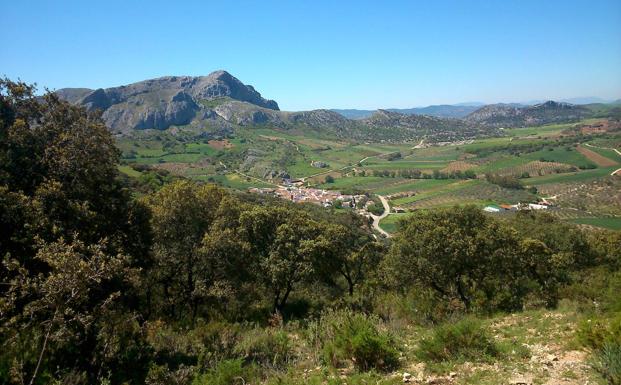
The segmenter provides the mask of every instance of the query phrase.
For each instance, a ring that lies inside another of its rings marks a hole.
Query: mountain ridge
[[[546,102],[530,106],[519,107],[507,104],[495,104],[484,106],[465,117],[464,121],[473,125],[479,125],[498,128],[505,127],[522,127],[553,123],[577,121],[591,115],[591,111],[585,107],[562,102],[546,101]]]
[[[126,132],[130,130],[150,128],[165,129],[173,125],[186,125],[196,119],[200,120],[211,115],[207,105],[211,101],[224,98],[247,102],[271,110],[280,110],[276,101],[266,99],[250,85],[244,84],[226,71],[220,70],[205,76],[166,76],[142,81],[116,87],[95,89],[77,88],[59,89],[56,94],[72,103],[82,105],[88,110],[102,109],[102,118],[113,131]]]
[[[245,84],[226,71],[220,70],[205,76],[166,76],[105,89],[67,88],[55,91],[59,97],[72,103],[84,106],[88,110],[101,110],[104,121],[115,134],[130,134],[135,130],[155,129],[164,130],[173,127],[187,127],[197,132],[211,131],[226,135],[239,127],[267,126],[280,129],[301,129],[312,130],[333,136],[354,139],[407,140],[424,137],[443,141],[498,134],[497,130],[501,128],[576,121],[593,114],[588,108],[567,103],[549,101],[531,106],[516,104],[495,104],[480,106],[476,103],[463,103],[459,105],[440,105],[409,109],[382,109],[375,111],[368,111],[354,119],[343,116],[342,111],[362,111],[358,110],[335,110],[321,109],[306,111],[280,111],[277,101],[266,99],[250,85]]]

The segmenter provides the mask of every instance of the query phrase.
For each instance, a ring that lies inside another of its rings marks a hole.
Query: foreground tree
[[[347,287],[347,291],[350,296],[354,295],[355,288],[363,282],[376,271],[385,250],[384,245],[374,240],[368,227],[368,223],[361,217],[352,213],[348,213],[344,216],[337,219],[338,224],[327,225],[320,240],[324,249],[323,259],[318,261],[318,270],[324,280],[330,280],[334,277],[335,273],[343,279]]]
[[[325,229],[322,224],[311,219],[308,214],[300,210],[286,207],[256,207],[241,214],[240,219],[240,236],[248,246],[248,250],[253,266],[256,266],[255,278],[271,295],[273,304],[272,308],[273,312],[281,312],[295,286],[301,282],[313,279],[315,271],[314,266],[323,250],[319,237]]]
[[[105,309],[123,310],[129,315],[136,298],[129,278],[135,276],[129,272],[148,265],[147,251],[150,246],[146,212],[142,206],[134,203],[117,178],[118,153],[111,136],[99,116],[62,101],[50,93],[39,99],[34,96],[34,87],[0,79],[0,230],[0,256],[3,262],[0,268],[0,336],[3,351],[0,355],[0,382],[7,383],[10,378],[31,384],[48,382],[55,378],[81,378],[80,382],[94,382],[104,375],[103,371],[121,363],[123,354],[102,359],[109,354],[112,343],[104,341],[102,331],[114,329],[114,318]]]
[[[204,258],[207,254],[201,251],[203,240],[217,217],[221,203],[226,194],[223,190],[213,185],[201,185],[188,181],[178,181],[164,187],[156,193],[146,198],[145,202],[151,210],[151,223],[155,239],[153,250],[155,265],[149,278],[151,283],[148,289],[149,307],[156,306],[153,297],[163,298],[165,313],[172,318],[187,316],[191,321],[195,318],[204,296],[204,288],[210,286],[208,277],[212,274],[209,261]]]
[[[108,255],[105,251],[105,245],[88,246],[79,241],[69,244],[61,240],[51,244],[43,245],[37,252],[36,259],[49,267],[48,274],[33,276],[15,260],[8,261],[6,267],[17,273],[10,283],[9,290],[0,304],[0,314],[15,314],[3,323],[2,330],[5,337],[5,349],[16,354],[24,349],[37,360],[20,359],[14,361],[11,369],[13,377],[30,384],[49,381],[53,378],[71,378],[86,382],[99,381],[105,378],[130,354],[125,337],[118,329],[121,290],[110,290],[118,285],[115,281],[131,280],[138,272],[128,266],[127,257],[122,255]],[[124,323],[133,318],[130,311],[120,317]],[[22,313],[12,312],[17,307],[22,307]],[[31,344],[23,345],[23,338],[30,340]],[[116,331],[112,333],[104,333],[106,329]],[[126,345],[124,351],[118,348]],[[92,357],[85,361],[83,357]]]
[[[146,220],[144,208],[132,201],[129,193],[117,178],[119,154],[113,139],[99,115],[87,113],[83,108],[73,106],[48,93],[42,99],[34,98],[34,88],[23,83],[17,83],[0,79],[0,182],[4,202],[21,205],[28,214],[34,212],[35,219],[26,226],[35,229],[38,237],[45,241],[52,242],[62,237],[66,239],[77,238],[86,243],[95,243],[105,236],[109,239],[108,247],[117,251],[132,249],[139,257],[145,257],[149,246],[148,230],[143,232]],[[0,235],[0,240],[4,253],[9,252],[26,264],[33,258],[36,252],[35,243],[19,234],[24,231],[24,226],[7,226],[7,231]],[[26,215],[20,220],[29,220]],[[19,220],[14,217],[6,220]]]
[[[426,212],[410,217],[402,223],[400,231],[394,239],[390,254],[386,261],[387,270],[392,278],[400,283],[417,283],[436,292],[439,297],[447,301],[459,300],[467,311],[476,308],[487,309],[498,308],[506,310],[520,309],[527,294],[533,292],[533,286],[538,286],[537,292],[550,292],[551,282],[559,280],[563,265],[557,264],[550,251],[541,241],[522,240],[514,230],[484,215],[481,210],[472,206]],[[552,295],[547,302],[552,305],[556,297]]]

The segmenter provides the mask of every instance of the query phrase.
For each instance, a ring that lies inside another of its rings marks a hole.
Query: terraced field
[[[554,183],[558,183],[581,182],[609,176],[611,172],[615,170],[615,167],[606,167],[608,168],[603,168],[588,170],[567,173],[559,174],[547,175],[539,177],[534,177],[527,180],[527,185],[539,186],[545,184]]]
[[[614,166],[618,164],[617,162],[609,158],[602,155],[601,154],[590,149],[582,146],[578,146],[576,150],[598,166],[603,167],[607,167]]]
[[[621,155],[617,153],[617,152],[610,148],[604,148],[589,146],[584,147],[587,148],[592,151],[604,157],[617,163],[621,163]]]
[[[388,196],[392,206],[419,209],[469,203],[480,205],[537,201],[541,197],[558,196],[557,201],[561,209],[554,213],[566,219],[614,217],[621,214],[618,202],[621,198],[615,191],[602,185],[590,187],[593,181],[617,185],[611,173],[621,165],[621,156],[612,149],[621,145],[620,133],[584,135],[571,139],[585,122],[579,123],[504,130],[504,136],[451,144],[435,145],[417,143],[356,143],[322,137],[313,132],[287,131],[266,128],[236,131],[229,139],[210,140],[176,136],[166,132],[146,133],[138,138],[120,140],[119,147],[123,153],[121,171],[136,178],[140,173],[127,165],[132,163],[147,164],[190,178],[218,183],[236,189],[265,186],[281,182],[268,176],[287,174],[294,178],[306,178],[306,183],[323,188],[345,191],[360,191]],[[488,183],[483,176],[487,173],[517,176],[526,187],[537,187],[538,193],[525,189],[511,190]],[[473,171],[479,179],[449,179],[454,172]],[[392,226],[397,217],[390,215],[381,226]],[[310,165],[315,160],[326,164],[325,169]],[[418,175],[414,171],[423,173],[426,179],[408,179]],[[334,177],[334,183],[324,183],[327,175]],[[236,169],[242,171],[248,178],[235,174]]]
[[[568,164],[557,162],[552,162],[532,161],[527,163],[499,169],[494,172],[500,175],[510,175],[517,176],[528,175],[528,177],[533,176],[540,176],[552,174],[556,174],[570,172],[576,170],[576,167]]]
[[[476,164],[461,160],[459,161],[450,162],[446,167],[441,170],[443,172],[450,173],[458,171],[462,171],[470,170],[478,167],[477,166]]]

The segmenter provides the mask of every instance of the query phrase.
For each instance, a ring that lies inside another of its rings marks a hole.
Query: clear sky
[[[591,96],[613,99],[621,97],[621,0],[391,1],[285,0],[213,1],[164,1],[146,0],[66,1],[0,0],[0,74],[51,88],[74,87],[103,88],[166,75],[205,75],[216,69],[225,69],[245,83],[251,84],[266,97],[277,101],[282,109],[293,110],[320,108],[386,108],[475,101],[506,102]]]

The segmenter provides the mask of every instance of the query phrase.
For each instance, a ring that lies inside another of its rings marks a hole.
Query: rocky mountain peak
[[[173,125],[186,125],[195,120],[212,114],[210,105],[215,101],[222,99],[245,102],[258,107],[278,111],[279,107],[275,101],[266,99],[250,85],[246,85],[226,71],[221,70],[213,72],[206,76],[168,76],[146,80],[122,86],[96,90],[82,89],[63,89],[56,91],[59,96],[73,103],[83,105],[89,110],[103,110],[103,117],[107,125],[115,131],[124,132],[134,129],[165,129]]]

